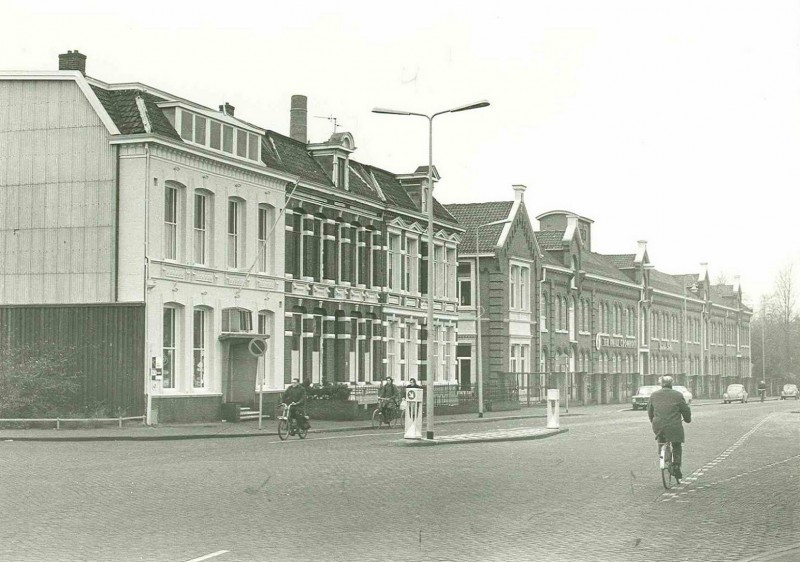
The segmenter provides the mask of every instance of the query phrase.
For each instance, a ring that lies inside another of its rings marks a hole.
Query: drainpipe
[[[547,308],[545,304],[544,308],[542,300],[543,294],[543,285],[546,280],[546,269],[542,264],[542,277],[539,281],[538,299],[540,316],[538,325],[539,329],[538,346],[539,365],[540,373],[539,377],[540,379],[540,395],[539,397],[540,401],[545,398],[544,391],[544,382],[543,377],[545,360],[544,362],[542,341],[543,337],[541,328],[543,324],[541,323],[542,307],[546,313]],[[539,255],[540,262],[543,260],[543,256]]]
[[[150,351],[148,295],[150,276],[149,243],[149,234],[150,230],[149,217],[149,198],[148,194],[150,181],[150,154],[149,145],[145,143],[145,166],[144,195],[145,218],[144,249],[144,284],[143,289],[144,311],[144,348],[145,359],[144,363],[145,389],[147,397],[146,406],[146,413],[145,421],[147,425],[152,425],[152,393],[149,362],[150,358]]]

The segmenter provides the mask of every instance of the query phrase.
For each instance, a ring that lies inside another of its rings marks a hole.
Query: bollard
[[[559,429],[559,389],[547,389],[547,421],[546,428],[551,429]]]
[[[405,426],[404,439],[422,439],[422,410],[424,390],[419,388],[406,388],[406,395]]]

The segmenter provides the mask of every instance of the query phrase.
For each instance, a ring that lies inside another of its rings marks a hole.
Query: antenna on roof
[[[335,116],[331,115],[329,116],[313,116],[316,118],[322,119],[326,119],[333,123],[333,133],[334,135],[337,131],[337,127],[342,125],[338,123],[338,119]]]

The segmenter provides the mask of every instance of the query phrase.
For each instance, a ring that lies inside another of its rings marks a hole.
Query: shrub
[[[82,412],[81,399],[85,377],[78,367],[76,348],[70,347],[57,347],[45,344],[35,348],[0,349],[0,418],[48,418],[73,415]]]
[[[337,383],[331,384],[327,379],[323,379],[322,384],[318,386],[310,386],[308,389],[308,399],[327,400],[340,400],[344,401],[348,400],[351,392],[351,389],[349,385],[341,383]]]

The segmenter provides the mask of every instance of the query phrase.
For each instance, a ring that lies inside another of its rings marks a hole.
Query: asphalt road
[[[0,442],[0,560],[119,561],[413,560],[690,561],[800,560],[800,404],[773,402],[694,407],[694,422],[688,426],[683,468],[685,485],[665,493],[656,465],[656,449],[645,412],[613,407],[585,408],[586,415],[561,419],[570,432],[544,440],[411,448],[395,446],[400,434],[387,431],[311,435],[308,439],[216,439],[161,442]],[[543,425],[544,419],[440,425],[437,435]]]

